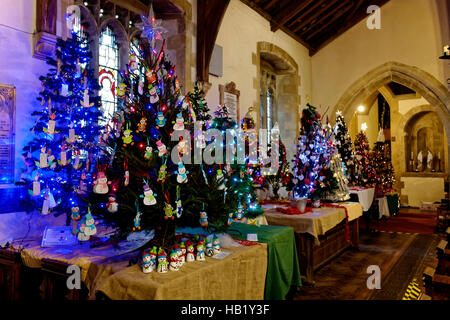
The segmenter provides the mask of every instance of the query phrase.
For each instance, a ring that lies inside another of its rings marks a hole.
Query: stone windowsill
[[[402,173],[401,177],[417,177],[436,178],[445,178],[449,175],[445,172],[407,172],[403,174]]]

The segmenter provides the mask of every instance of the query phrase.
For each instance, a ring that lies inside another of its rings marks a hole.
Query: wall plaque
[[[15,108],[16,110],[15,101],[15,87],[0,84],[0,184],[14,183],[14,165],[15,143]]]
[[[224,86],[219,84],[220,100],[220,104],[226,106],[229,113],[229,117],[239,123],[239,103],[240,91],[236,89],[236,85],[233,81]]]

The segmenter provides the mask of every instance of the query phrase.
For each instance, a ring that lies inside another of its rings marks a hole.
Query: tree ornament
[[[137,125],[138,129],[136,131],[137,133],[141,132],[145,132],[147,122],[147,118],[143,116],[140,121]]]
[[[48,153],[48,167],[53,170],[54,169],[55,169],[57,164],[57,160],[56,160],[54,155],[51,154],[51,150],[49,149],[47,153]]]
[[[112,213],[116,213],[118,210],[118,204],[116,201],[116,196],[114,193],[110,193],[108,197],[108,202],[106,206],[108,211],[108,212]]]
[[[48,127],[47,128],[43,128],[43,131],[48,134],[52,134],[59,133],[59,131],[55,131],[56,121],[55,122],[56,115],[57,114],[53,113],[50,115],[50,119],[48,123]]]
[[[245,211],[244,207],[242,203],[243,202],[239,202],[238,209],[237,207],[236,217],[235,221],[239,221],[243,219]]]
[[[175,121],[171,123],[174,123],[173,130],[176,131],[181,131],[185,129],[184,123],[184,119],[182,114],[183,113],[179,112]]]
[[[144,180],[145,185],[144,186],[144,194],[139,197],[144,199],[143,201],[144,205],[148,206],[155,205],[157,202],[155,196],[157,196],[157,194],[154,194],[152,189],[149,187],[148,182],[149,181]]]
[[[36,196],[40,195],[41,191],[39,178],[39,174],[36,174],[34,178],[33,185],[32,195],[35,196]]]
[[[199,221],[201,226],[204,227],[208,227],[208,218],[207,214],[204,210],[204,202],[203,204],[203,208],[201,213],[200,211],[200,219]]]
[[[123,146],[126,147],[128,145],[134,145],[132,131],[133,130],[129,129],[129,124],[127,124],[126,130],[124,130],[123,134],[125,135],[122,138],[123,142]]]
[[[176,203],[176,207],[174,211],[175,215],[176,213],[177,218],[179,218],[182,216],[183,210],[181,198],[180,193],[180,188],[177,184],[176,191],[176,198],[177,196],[175,203]]]
[[[96,225],[99,223],[95,221],[91,213],[90,206],[88,206],[88,212],[85,217],[85,228],[84,233],[89,236],[95,235],[97,232]]]
[[[157,86],[149,84],[149,93],[150,103],[155,104],[159,102],[159,98]]]
[[[96,181],[94,181],[94,187],[93,189],[94,193],[101,194],[106,194],[109,192],[109,188],[108,185],[111,184],[111,181],[108,181],[107,177],[104,172],[105,171],[99,171],[97,177]]]
[[[162,164],[159,171],[157,181],[160,182],[160,180],[163,184],[166,178],[167,172],[166,173],[167,166],[166,164]]]
[[[167,256],[164,250],[165,249],[160,248],[158,254],[158,263],[157,272],[160,273],[167,273],[168,271],[168,267]]]
[[[219,254],[221,252],[220,239],[217,237],[216,236],[213,240],[214,255]]]
[[[139,209],[139,204],[137,198],[135,202],[136,212],[137,212],[135,217],[134,220],[134,224],[133,231],[137,230],[135,229],[140,230],[141,228],[141,224],[140,226],[142,213]]]
[[[142,76],[139,78],[138,89],[138,93],[142,96],[144,93],[144,79]]]
[[[156,143],[158,151],[158,156],[161,157],[162,157],[168,153],[167,149],[164,143],[162,143],[159,139]]]
[[[225,182],[225,178],[222,170],[218,168],[216,176],[216,180],[218,184],[219,185],[217,189],[220,190],[224,190],[226,189]]]
[[[67,159],[67,152],[65,151],[66,147],[63,143],[62,148],[62,150],[60,154],[60,160],[58,160],[58,164],[61,166],[65,166],[70,163],[71,159],[68,162]]]
[[[174,215],[173,208],[169,202],[166,202],[165,205],[164,209],[165,217],[164,217],[167,221],[167,219],[171,219],[173,220],[174,218],[173,213]],[[167,194],[166,197],[167,199]]]
[[[179,265],[178,254],[173,248],[172,251],[170,255],[170,261],[169,270],[172,271],[178,271],[179,269]]]
[[[120,83],[117,87],[117,96],[121,98],[123,98],[125,96],[127,87],[126,84],[122,83]]]
[[[80,104],[85,108],[89,108],[95,105],[93,104],[95,103],[90,103],[89,92],[87,87],[84,91],[84,97],[82,101],[80,99]]]
[[[194,247],[191,241],[187,241],[186,244],[186,252],[187,250],[186,258],[186,262],[191,262],[195,261],[194,248]]]
[[[199,240],[199,241],[197,245],[197,251],[196,260],[199,261],[205,261],[205,248],[203,240]]]
[[[75,134],[75,129],[73,129],[73,123],[72,121],[69,125],[69,136],[70,137],[66,138],[66,142],[71,144],[77,141],[78,137]]]
[[[203,149],[206,147],[206,141],[205,136],[203,130],[204,121],[200,120],[195,123],[196,128],[195,135],[196,148]]]
[[[187,171],[183,163],[184,162],[179,162],[178,165],[178,170],[174,172],[178,173],[177,174],[177,182],[180,183],[187,183],[188,179],[187,173],[188,175],[189,173],[189,171]]]
[[[212,240],[210,238],[206,238],[206,247],[205,252],[206,256],[211,257],[214,255],[214,250]]]
[[[164,127],[166,123],[167,120],[165,118],[164,113],[160,111],[161,112],[158,112],[156,119],[156,126],[159,130],[160,127]]]
[[[142,263],[141,265],[143,273],[148,274],[146,273],[150,273],[154,270],[154,266],[152,263],[150,253],[147,251],[143,251],[142,254]]]
[[[181,242],[180,246],[179,247],[179,262],[181,266],[185,264],[186,260],[186,247],[184,243],[185,242]]]
[[[71,208],[71,212],[72,228],[72,234],[77,235],[77,229],[78,225],[77,221],[81,220],[80,210],[78,206],[76,206]]]
[[[132,53],[129,57],[129,69],[130,67],[131,71],[135,71],[138,70],[139,66],[138,59],[136,55]]]
[[[73,151],[73,152],[75,156],[75,159],[72,166],[76,170],[80,169],[82,166],[82,164],[80,160],[80,150],[77,150]]]
[[[180,136],[179,143],[177,144],[178,152],[181,159],[181,155],[187,155],[189,152],[188,145],[187,141],[184,140],[182,136]]]
[[[40,161],[38,162],[36,162],[36,166],[38,166],[40,168],[47,168],[48,166],[48,155],[46,151],[46,147],[45,146],[41,148],[40,159]]]

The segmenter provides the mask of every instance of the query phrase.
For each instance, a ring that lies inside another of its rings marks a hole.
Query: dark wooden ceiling
[[[268,20],[270,21],[272,31],[274,32],[281,29],[301,43],[310,50],[310,55],[314,55],[317,51],[362,20],[368,17],[367,8],[371,5],[375,5],[382,6],[390,0],[240,0],[245,4],[252,8]]]

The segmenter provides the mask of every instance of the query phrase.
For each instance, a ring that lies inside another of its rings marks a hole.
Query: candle
[[[446,46],[444,46],[444,54],[445,56],[450,55],[450,46],[448,45]]]
[[[43,152],[41,153],[40,154],[40,168],[43,168],[48,167],[47,158],[47,153]]]
[[[438,153],[438,158],[440,161],[440,150]]]
[[[64,151],[62,151],[61,154],[61,165],[64,166],[67,164],[67,153]]]
[[[411,152],[411,160],[413,160],[414,159],[413,154],[413,152]]]

